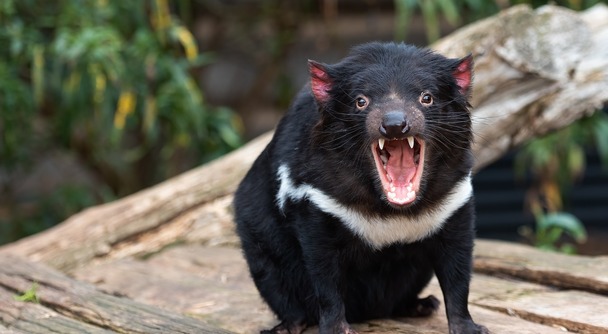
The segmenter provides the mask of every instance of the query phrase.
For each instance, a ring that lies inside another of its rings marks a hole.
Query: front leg
[[[449,329],[449,334],[487,334],[490,332],[483,326],[477,325],[471,318],[468,308],[469,289],[472,267],[472,254],[474,237],[473,222],[474,216],[472,200],[456,212],[446,223],[443,229],[436,238],[436,242],[433,247],[434,259],[434,269],[444,297]]]
[[[305,261],[315,293],[315,298],[317,302],[319,318],[319,334],[357,334],[350,327],[346,320],[344,302],[339,284],[342,279],[342,272],[340,271],[339,254],[337,250],[327,248],[322,245],[317,245],[312,249],[305,250]]]
[[[343,294],[344,287],[342,283],[345,278],[340,261],[341,254],[344,245],[336,241],[336,230],[331,229],[332,222],[322,218],[326,215],[322,213],[318,219],[307,218],[308,227],[299,231],[299,237],[302,248],[304,263],[314,290],[314,298],[318,312],[319,326],[319,334],[357,334],[346,321]],[[322,223],[313,227],[313,221]]]

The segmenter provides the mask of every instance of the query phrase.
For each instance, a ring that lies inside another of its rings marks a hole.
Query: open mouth
[[[424,141],[411,135],[402,139],[392,140],[380,139],[376,142],[371,147],[377,169],[382,185],[383,190],[389,203],[400,206],[403,206],[411,203],[415,200],[420,187],[420,182],[424,165]]]

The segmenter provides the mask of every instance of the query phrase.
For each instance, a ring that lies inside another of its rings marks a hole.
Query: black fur
[[[235,218],[244,253],[253,279],[262,296],[282,322],[268,333],[299,333],[309,326],[318,324],[320,333],[354,333],[347,323],[383,317],[427,316],[437,309],[438,300],[431,296],[419,299],[418,295],[436,273],[445,298],[450,333],[486,333],[487,329],[472,322],[467,306],[474,232],[474,206],[472,196],[431,235],[420,240],[375,246],[349,228],[332,213],[321,209],[307,197],[297,200],[289,197],[280,203],[277,196],[280,187],[279,166],[287,166],[294,186],[307,185],[321,191],[342,205],[364,215],[382,217],[411,217],[431,210],[444,201],[455,185],[469,175],[473,162],[470,148],[472,135],[467,96],[470,89],[471,58],[449,59],[429,51],[402,44],[369,43],[355,48],[347,58],[332,66],[310,62],[312,82],[302,90],[277,128],[274,138],[255,162],[235,194]],[[403,114],[408,126],[402,130],[425,141],[424,171],[415,200],[407,205],[390,204],[382,187],[370,147],[383,136],[377,128],[386,121],[385,113],[396,110]],[[428,92],[433,98],[432,106],[421,106],[421,92]],[[369,104],[359,111],[357,96],[367,97]],[[458,81],[463,68],[465,81]]]

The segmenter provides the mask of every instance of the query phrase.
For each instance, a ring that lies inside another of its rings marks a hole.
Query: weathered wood
[[[599,5],[581,15],[559,7],[548,6],[535,10],[525,6],[514,7],[496,16],[468,26],[434,45],[437,50],[450,56],[461,56],[470,52],[475,55],[475,88],[473,94],[476,167],[478,169],[530,138],[564,126],[587,114],[608,101],[608,6]],[[234,153],[151,188],[118,201],[84,211],[52,229],[1,248],[0,254],[13,253],[65,270],[70,270],[95,259],[106,259],[155,252],[172,243],[199,240],[191,236],[218,242],[198,232],[200,227],[214,232],[221,242],[231,242],[231,234],[219,232],[231,215],[229,206],[231,194],[251,163],[270,139],[270,133]]]
[[[79,334],[83,333],[98,334],[107,334],[116,332],[82,322],[76,320],[56,312],[39,304],[30,302],[19,302],[14,299],[15,292],[0,288],[0,322],[4,323],[11,327],[10,331],[16,331],[15,333],[49,334],[53,333],[62,334]],[[5,333],[2,329],[2,325],[0,325],[0,333]],[[10,333],[8,329],[6,333]]]
[[[491,310],[495,310],[530,321],[551,326],[564,328],[572,332],[579,332],[604,334],[608,333],[608,299],[603,296],[582,291],[547,289],[541,286],[527,289],[519,293],[513,293],[511,285],[521,291],[522,289],[521,283],[513,284],[504,284],[505,280],[486,276],[478,275],[471,288],[475,292],[471,297],[471,303]],[[493,293],[483,293],[487,285],[493,285]]]
[[[608,101],[608,6],[599,5],[580,15],[563,7],[545,6],[533,11],[528,6],[515,6],[494,17],[467,26],[434,45],[435,49],[444,54],[456,56],[472,53],[475,57],[475,74],[472,98],[474,109],[475,155],[478,169],[495,160],[509,150],[532,138],[563,127],[585,115],[589,115]]]
[[[235,232],[232,213],[232,193],[204,204],[197,206],[156,229],[141,234],[134,238],[115,244],[112,249],[102,260],[128,257],[133,256],[143,256],[149,253],[153,253],[168,245],[176,243],[194,243],[212,246],[236,246],[240,244]]]
[[[76,278],[98,284],[102,289],[127,296],[137,301],[204,319],[213,324],[240,333],[252,333],[275,325],[277,321],[258,295],[240,251],[234,248],[218,248],[195,245],[179,245],[145,259],[123,259],[78,269],[74,274]],[[534,284],[487,277],[477,275],[473,281],[471,299],[471,311],[476,321],[487,325],[495,334],[508,333],[529,333],[558,334],[561,330],[543,325],[546,320],[544,316],[531,317],[530,321],[519,319],[510,315],[498,306],[489,305],[489,300],[518,296],[534,293],[540,294],[556,290]],[[443,306],[437,314],[429,318],[414,319],[410,318],[377,320],[353,326],[361,333],[447,333],[447,323]],[[441,299],[441,290],[434,279],[423,295],[432,293]],[[524,311],[530,308],[520,307]],[[307,333],[315,333],[314,329]]]
[[[35,264],[18,257],[7,255],[0,258],[0,322],[12,330],[34,333],[140,333],[144,334],[157,333],[229,333],[228,331],[217,328],[198,320],[152,306],[142,304],[129,299],[101,292],[91,285],[77,281],[41,264]],[[12,300],[14,296],[31,288],[34,283],[38,286],[36,294],[39,299],[40,305]]]
[[[11,329],[7,329],[7,328],[0,325],[0,334],[26,334],[25,332],[13,330]]]
[[[11,329],[9,329],[5,327],[1,324],[0,325],[0,334],[25,334],[25,332],[15,330]]]
[[[608,295],[608,257],[569,256],[564,254],[544,251],[528,246],[505,242],[477,240],[475,251],[475,270],[482,273],[493,275],[497,274],[510,276],[533,282],[562,288],[583,290]]]
[[[124,295],[139,302],[160,307],[199,318],[232,331],[242,333],[254,333],[260,329],[272,327],[276,321],[272,313],[262,301],[248,274],[248,270],[240,251],[234,248],[212,248],[190,245],[184,245],[170,248],[145,260],[123,259],[82,268],[74,272],[74,277],[81,280],[94,283],[104,290]]]
[[[508,333],[520,333],[525,327],[522,323],[512,323],[513,319],[522,319],[533,323],[548,326],[541,330],[537,328],[535,333],[550,333],[549,328],[556,329],[550,332],[559,332],[608,333],[608,300],[606,296],[575,290],[561,290],[533,283],[476,274],[472,281],[469,300],[473,316],[475,314],[474,310],[481,308],[487,311],[496,311],[510,316],[511,322],[502,323],[501,329]],[[488,324],[495,324],[496,315],[492,313],[492,317],[483,322],[481,317],[474,317],[481,323],[487,323],[494,334],[498,329]],[[440,288],[434,280],[425,292],[437,295],[441,294]]]

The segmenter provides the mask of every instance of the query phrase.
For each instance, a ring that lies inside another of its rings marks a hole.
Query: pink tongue
[[[386,165],[387,174],[390,176],[391,184],[396,187],[396,195],[400,198],[405,198],[408,192],[407,187],[411,182],[416,172],[416,166],[414,160],[414,153],[413,149],[409,147],[406,140],[394,140],[386,143],[385,148],[390,155]]]

